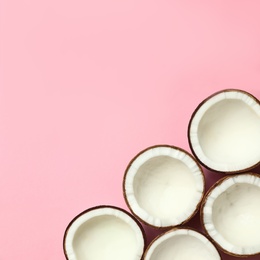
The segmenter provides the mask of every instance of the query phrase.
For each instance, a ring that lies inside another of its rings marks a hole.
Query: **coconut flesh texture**
[[[69,227],[66,236],[64,245],[67,257],[70,260],[117,260],[140,260],[144,250],[144,238],[142,232],[137,224],[129,215],[118,209],[107,207],[103,207],[91,210],[77,217]]]
[[[170,231],[159,237],[158,239],[154,240],[148,249],[145,253],[144,260],[180,260],[178,259],[187,260],[195,259],[204,260],[221,260],[220,256],[218,252],[211,242],[203,235],[195,231],[187,229],[175,229],[177,230]]]
[[[204,177],[201,168],[189,154],[178,148],[167,146],[157,146],[151,147],[137,155],[131,163],[126,171],[124,183],[124,187],[125,197],[129,207],[136,216],[144,222],[155,227],[162,227],[175,226],[181,224],[193,215],[197,208],[204,194]]]
[[[260,253],[260,209],[259,205],[260,201],[260,177],[253,174],[241,174],[226,178],[210,191],[208,195],[205,199],[205,203],[202,212],[204,226],[207,232],[216,242],[222,248],[229,253],[236,255],[251,255]]]
[[[237,90],[230,90],[221,92],[207,99],[195,112],[190,122],[189,135],[190,144],[193,151],[197,158],[207,167],[214,170],[224,172],[232,172],[245,170],[253,167],[260,162],[260,105],[254,97],[245,92]]]

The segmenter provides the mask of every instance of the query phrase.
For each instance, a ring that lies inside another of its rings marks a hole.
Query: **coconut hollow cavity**
[[[193,114],[189,123],[188,136],[190,147],[195,157],[206,167],[212,170],[216,171],[229,173],[234,172],[242,172],[253,168],[259,164],[260,160],[260,105],[259,100],[247,92],[240,90],[224,90],[213,95],[206,99],[198,106]]]
[[[101,207],[92,208],[85,211],[80,214],[70,222],[65,232],[63,245],[65,255],[68,260],[117,260],[140,260],[143,254],[145,245],[144,238],[144,232],[140,224],[128,213],[122,209],[111,206],[99,206]]]
[[[191,229],[180,228],[171,230],[162,235],[157,237],[148,247],[144,255],[144,260],[167,260],[178,259],[189,260],[193,259],[206,260],[220,260],[221,258],[216,248],[205,236],[198,232]]]
[[[138,154],[129,164],[126,170],[123,183],[124,196],[127,204],[133,214],[143,222],[149,225],[160,228],[175,226],[182,224],[189,220],[197,211],[204,194],[205,184],[204,175],[200,166],[190,154],[180,148],[164,145],[150,147]]]
[[[205,197],[202,205],[201,216],[204,227],[209,236],[217,243],[222,250],[229,254],[236,256],[248,256],[258,254],[260,253],[260,188],[260,178],[258,175],[251,173],[246,173],[223,178],[211,188]]]

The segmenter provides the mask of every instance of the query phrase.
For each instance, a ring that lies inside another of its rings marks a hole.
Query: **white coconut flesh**
[[[145,254],[144,260],[180,260],[178,259],[185,260],[197,259],[202,260],[221,260],[220,256],[218,252],[211,242],[203,235],[195,231],[187,229],[178,229],[166,233],[154,241],[150,246]]]
[[[206,198],[206,201],[203,208],[203,223],[209,235],[226,251],[236,255],[251,255],[260,253],[260,191],[260,177],[252,174],[242,174],[236,176],[230,177],[225,180],[214,188],[211,191]]]
[[[217,94],[207,100],[202,104],[196,112],[190,123],[189,135],[190,143],[195,154],[202,163],[212,169],[218,171],[226,172],[239,171],[250,168],[259,163],[260,159],[260,105],[253,97],[246,93],[233,90],[235,91],[225,91]]]
[[[92,210],[87,212],[76,219],[69,228],[66,235],[65,245],[66,254],[69,260],[123,260],[121,259],[130,260],[140,260],[144,250],[144,238],[139,226],[129,215],[118,209],[105,207]]]
[[[189,218],[197,208],[204,194],[204,177],[200,167],[190,155],[183,151],[173,147],[157,146],[146,150],[136,157],[126,172],[124,184],[125,196],[129,206],[136,216],[145,222],[153,226],[160,227],[175,226],[180,224]]]

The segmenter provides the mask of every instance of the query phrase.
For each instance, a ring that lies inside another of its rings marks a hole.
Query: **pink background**
[[[201,1],[189,0],[161,1],[119,0],[72,1],[64,0],[1,0],[1,24],[0,139],[0,260],[27,259],[50,259],[63,260],[62,242],[64,230],[71,219],[85,209],[101,204],[110,204],[127,209],[122,194],[122,178],[128,162],[141,150],[154,144],[172,144],[190,151],[187,139],[187,128],[189,119],[196,106],[209,95],[224,88],[241,88],[260,98],[260,1],[233,0]],[[221,176],[206,171],[209,185]],[[188,225],[199,228],[198,215]],[[157,234],[153,229],[147,229],[149,241]],[[223,259],[236,259],[225,255]]]

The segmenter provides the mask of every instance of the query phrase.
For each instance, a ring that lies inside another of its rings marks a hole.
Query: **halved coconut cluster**
[[[245,172],[257,166],[260,162],[260,103],[258,99],[243,90],[228,89],[216,93],[202,101],[191,116],[188,128],[188,140],[193,155],[179,147],[167,145],[159,145],[148,147],[137,154],[130,162],[126,168],[123,180],[123,193],[127,206],[133,215],[120,208],[112,206],[100,206],[88,209],[74,218],[67,227],[64,235],[63,246],[65,255],[68,260],[141,260],[165,260],[180,259],[221,260],[217,247],[227,254],[240,257],[260,254],[260,177],[257,173]],[[205,178],[203,170],[200,164],[210,170],[230,174],[215,183],[205,195]],[[192,218],[199,209],[205,235],[189,227],[181,226]],[[146,235],[143,228],[138,220],[144,224],[163,231],[145,248]]]

